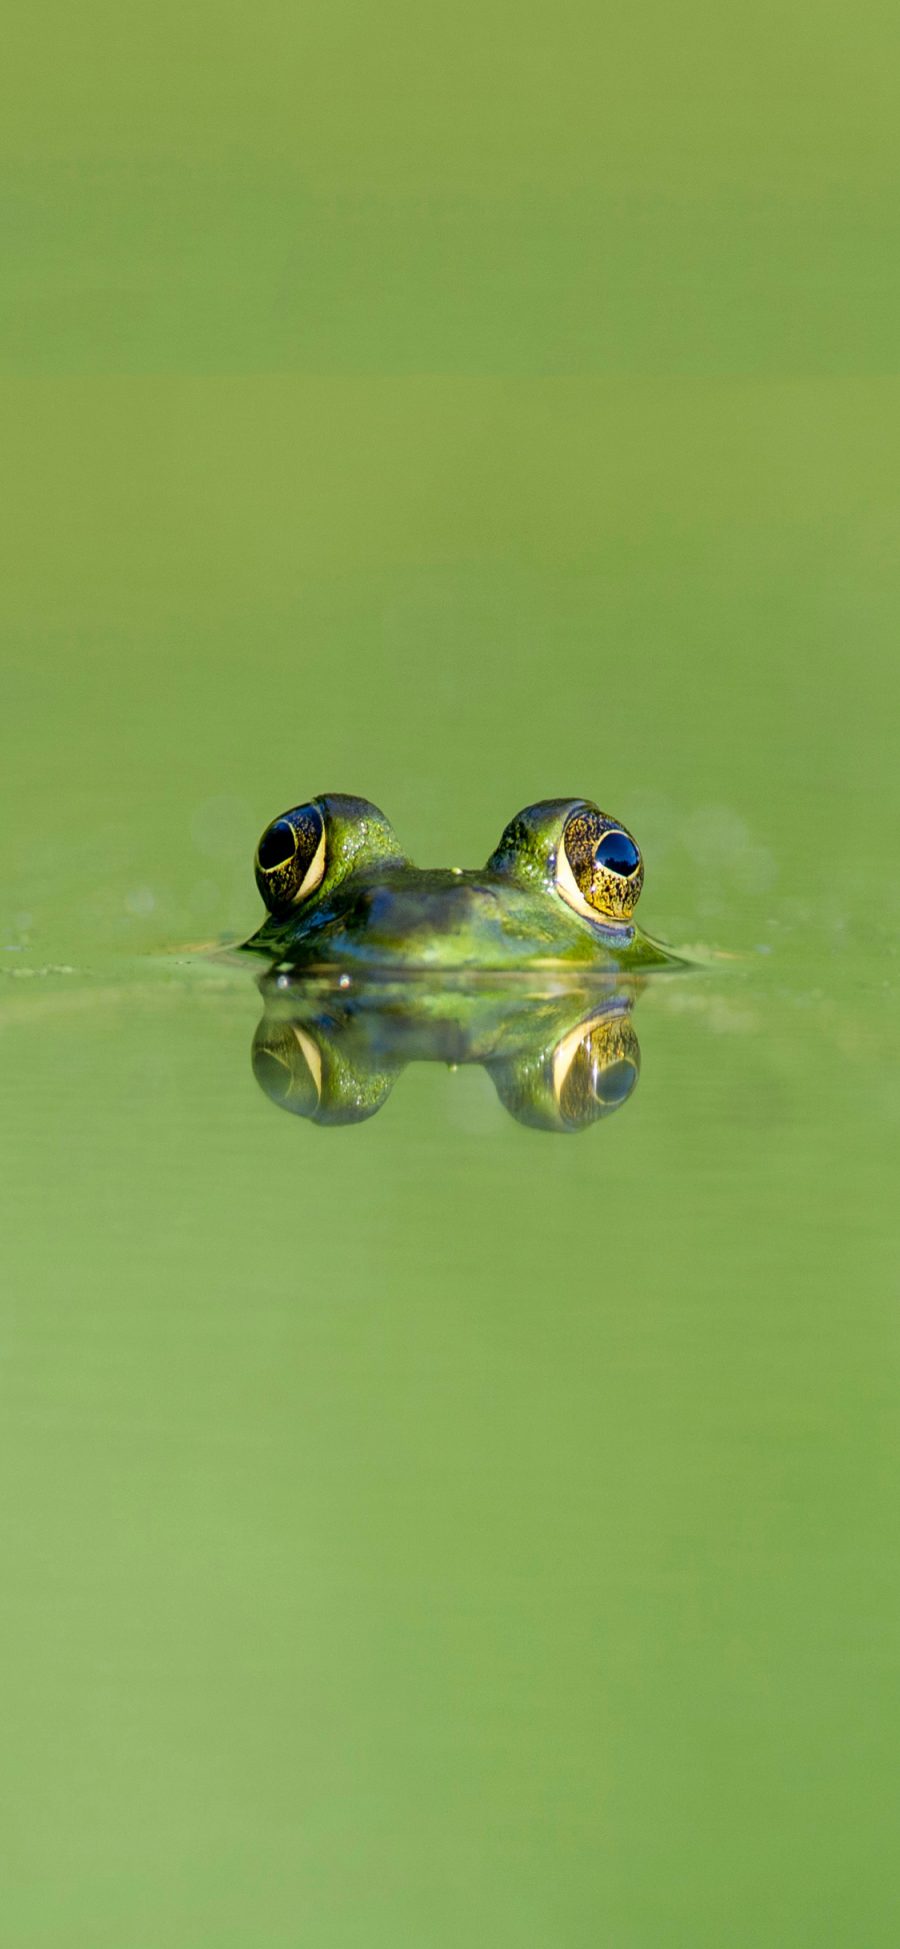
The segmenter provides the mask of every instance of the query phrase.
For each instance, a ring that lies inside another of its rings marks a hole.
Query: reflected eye
[[[309,896],[320,885],[325,869],[325,830],[323,818],[318,806],[312,803],[285,812],[263,832],[257,849],[255,867],[257,886],[270,913],[278,915]]]
[[[640,1070],[640,1052],[636,1034],[628,1017],[616,1013],[595,1022],[572,1052],[572,1037],[566,1038],[554,1054],[554,1090],[561,1115],[569,1127],[580,1128],[617,1109],[626,1102],[636,1086]]]
[[[585,806],[568,818],[557,858],[556,885],[564,899],[587,918],[618,922],[629,921],[640,895],[643,879],[643,864],[639,848],[630,833],[606,814],[591,806]]]
[[[595,861],[598,866],[625,878],[631,876],[637,869],[640,863],[640,853],[635,843],[628,834],[620,830],[613,830],[605,833],[595,848]]]
[[[321,1081],[321,1060],[312,1039],[297,1033],[292,1024],[275,1021],[270,1024],[265,1017],[257,1029],[252,1049],[252,1063],[255,1076],[264,1092],[280,1106],[304,1117],[312,1117],[319,1105]]]

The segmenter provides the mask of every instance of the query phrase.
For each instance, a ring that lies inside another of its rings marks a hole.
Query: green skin
[[[401,851],[390,823],[369,802],[329,794],[316,801],[327,823],[326,873],[317,889],[285,913],[270,916],[247,944],[249,950],[289,964],[292,972],[376,972],[380,974],[534,972],[636,975],[680,965],[676,957],[633,925],[586,918],[567,903],[556,886],[557,855],[565,820],[585,802],[555,799],[529,808],[507,827],[496,850],[481,870],[419,870]]]
[[[546,1131],[572,1134],[611,1114],[627,1100],[639,1080],[640,1052],[630,1015],[637,984],[608,980],[513,984],[501,977],[483,980],[367,978],[341,989],[327,976],[266,975],[260,982],[267,1006],[254,1036],[252,1060],[259,1086],[279,1107],[322,1126],[364,1122],[382,1108],[398,1076],[410,1061],[439,1061],[453,1067],[480,1063],[491,1077],[501,1101],[515,1121]]]
[[[260,982],[267,1008],[254,1038],[253,1065],[260,1086],[279,1106],[320,1125],[363,1122],[379,1110],[408,1061],[483,1065],[505,1107],[518,1122],[559,1133],[580,1130],[623,1105],[637,1082],[641,1058],[629,1011],[647,973],[681,965],[676,957],[627,922],[577,912],[557,883],[564,833],[605,818],[582,800],[556,800],[529,807],[509,824],[483,870],[421,871],[407,860],[386,817],[368,802],[329,794],[282,817],[268,832],[279,842],[271,851],[262,843],[256,865],[261,891],[274,911],[247,946],[271,964]]]

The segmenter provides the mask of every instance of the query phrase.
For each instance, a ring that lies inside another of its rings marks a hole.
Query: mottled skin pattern
[[[626,920],[639,893],[643,867],[627,882],[597,869],[588,852],[603,833],[627,831],[586,800],[548,800],[527,808],[509,823],[485,866],[478,870],[419,870],[407,859],[386,817],[367,801],[328,793],[284,815],[264,834],[257,857],[257,881],[273,911],[247,946],[294,971],[383,974],[566,971],[576,974],[638,973],[678,965],[675,957]],[[311,892],[303,893],[304,877],[314,866],[313,850],[320,832],[324,834],[324,869]],[[565,849],[571,893],[590,909],[578,912],[565,892],[561,849]],[[281,847],[296,850],[270,868],[263,862]]]
[[[485,977],[475,984],[452,977],[386,980],[369,977],[342,989],[326,976],[293,978],[268,974],[260,982],[267,1006],[253,1040],[252,1061],[259,1086],[279,1107],[321,1126],[349,1125],[367,1120],[382,1107],[398,1077],[410,1061],[438,1061],[448,1065],[481,1064],[491,1077],[503,1105],[518,1122],[546,1131],[573,1134],[620,1108],[637,1084],[641,1056],[630,1013],[639,983],[566,981],[549,992],[536,991],[528,981],[515,983]]]

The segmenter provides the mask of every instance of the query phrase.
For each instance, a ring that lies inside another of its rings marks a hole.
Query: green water
[[[0,1937],[13,1948],[612,1949],[874,1948],[897,1943],[898,1558],[898,724],[897,13],[882,6],[648,10],[390,7],[127,8],[23,9],[6,30],[0,146],[2,418],[0,1048],[3,1081],[0,1365]],[[323,789],[376,799],[421,864],[478,863],[522,803],[584,793],[629,822],[645,852],[644,925],[715,964],[648,988],[634,1010],[644,1061],[634,1097],[594,1129],[563,1137],[516,1125],[481,1069],[412,1064],[371,1122],[331,1131],[279,1113],[250,1073],[259,998],[246,970],[182,951],[257,923],[251,851],[274,813]]]

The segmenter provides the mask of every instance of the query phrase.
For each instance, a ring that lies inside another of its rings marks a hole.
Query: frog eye
[[[568,1046],[571,1038],[566,1039],[554,1056],[554,1090],[560,1115],[569,1128],[580,1128],[619,1108],[633,1092],[640,1074],[640,1052],[636,1034],[629,1020],[614,1015],[595,1024],[572,1052]]]
[[[322,1062],[320,1054],[313,1040],[289,1022],[270,1022],[264,1017],[256,1032],[252,1049],[252,1063],[255,1076],[264,1092],[281,1107],[305,1117],[315,1116],[321,1097]]]
[[[373,1067],[358,1046],[348,1050],[344,1037],[349,1023],[335,1014],[326,1027],[317,1019],[296,1020],[268,1008],[254,1034],[251,1056],[254,1075],[264,1093],[280,1108],[322,1126],[358,1124],[376,1114],[389,1095],[397,1069]],[[347,1040],[353,1045],[352,1031]]]
[[[255,866],[256,883],[266,906],[272,914],[282,913],[310,895],[320,885],[325,869],[325,830],[323,818],[318,806],[312,803],[287,811],[266,828],[257,847]]]
[[[589,918],[620,922],[629,920],[639,899],[643,878],[643,865],[639,848],[629,832],[607,815],[594,808],[586,807],[572,815],[567,822],[557,860],[557,888],[569,904]]]

